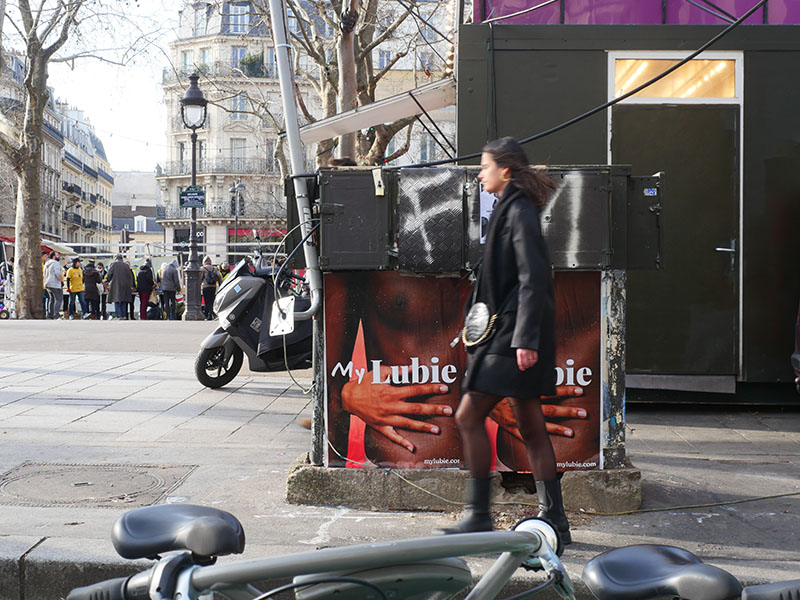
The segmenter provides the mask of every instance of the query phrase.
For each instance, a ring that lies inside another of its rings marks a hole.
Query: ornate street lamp
[[[199,76],[195,73],[189,76],[190,85],[180,102],[181,106],[181,115],[185,128],[191,129],[191,189],[196,191],[196,149],[197,137],[196,130],[205,124],[207,109],[207,101],[198,86]],[[196,206],[192,206],[191,210],[189,255],[189,260],[185,268],[186,278],[186,309],[184,315],[184,320],[204,320],[200,307],[201,299],[201,282],[200,278],[201,268],[197,250],[197,221]]]
[[[234,202],[234,241],[232,254],[235,262],[230,264],[235,264],[238,240],[238,217],[240,213],[240,198],[246,187],[240,182],[238,182],[232,186],[229,191]]]

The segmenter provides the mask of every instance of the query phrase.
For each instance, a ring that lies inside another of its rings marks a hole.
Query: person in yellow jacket
[[[72,266],[67,271],[67,287],[70,294],[69,303],[69,318],[73,320],[76,316],[76,298],[79,302],[81,307],[81,313],[84,318],[88,316],[88,313],[85,296],[83,276],[83,271],[81,267],[81,260],[77,257],[72,260]]]

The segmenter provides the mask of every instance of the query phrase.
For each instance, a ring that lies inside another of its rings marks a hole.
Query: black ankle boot
[[[549,481],[535,481],[539,506],[540,511],[536,517],[544,519],[551,523],[557,530],[561,538],[562,543],[566,545],[572,542],[568,521],[564,511],[560,480],[556,479]]]
[[[445,534],[450,534],[491,531],[493,528],[490,512],[491,478],[483,479],[474,479],[472,478],[468,480],[468,488],[469,504],[466,517],[454,527],[443,529]]]

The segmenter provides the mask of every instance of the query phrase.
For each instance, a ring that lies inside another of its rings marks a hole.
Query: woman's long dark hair
[[[484,145],[483,152],[490,154],[500,168],[509,168],[511,181],[517,188],[521,189],[534,204],[541,207],[547,202],[547,191],[555,189],[555,185],[545,171],[530,165],[526,154],[521,145],[513,137],[504,137]]]

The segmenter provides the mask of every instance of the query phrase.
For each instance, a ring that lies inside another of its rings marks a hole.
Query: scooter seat
[[[214,557],[243,552],[245,543],[244,529],[238,519],[228,512],[208,507],[184,504],[170,504],[144,507],[126,512],[115,523],[112,530],[112,542],[119,555],[129,559],[150,558],[166,552],[181,550],[188,550],[200,557]]]
[[[584,568],[582,580],[598,600],[643,600],[667,597],[678,597],[685,600],[739,600],[742,589],[740,583],[731,575],[721,569],[705,564],[692,553],[676,547],[657,545],[634,545],[612,550],[593,558]]]

